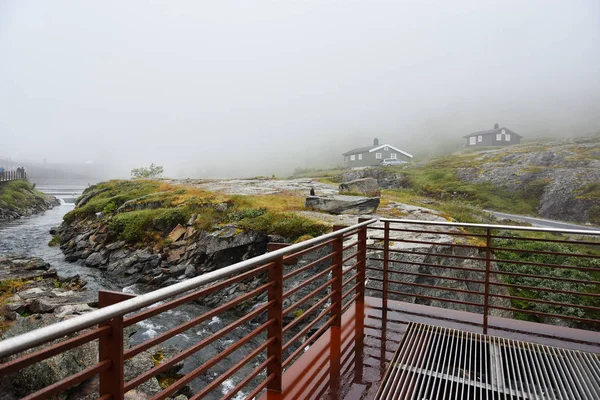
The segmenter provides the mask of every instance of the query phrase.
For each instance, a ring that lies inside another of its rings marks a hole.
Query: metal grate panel
[[[589,353],[552,347],[418,323],[410,323],[393,358],[375,399],[404,399],[427,400],[450,399],[560,399],[569,400],[576,399],[600,400],[600,359],[598,354]]]

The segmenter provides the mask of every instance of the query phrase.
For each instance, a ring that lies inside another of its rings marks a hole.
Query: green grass
[[[5,208],[9,210],[15,210],[24,209],[44,202],[49,197],[34,189],[34,185],[27,181],[21,180],[17,181],[6,182],[0,184],[0,208]]]
[[[83,193],[82,197],[92,195],[88,202],[82,203],[63,217],[67,223],[88,220],[107,225],[110,240],[123,240],[135,244],[162,244],[170,231],[179,224],[184,224],[196,213],[195,229],[208,231],[213,230],[224,224],[234,224],[243,230],[253,230],[265,233],[281,235],[293,241],[304,235],[317,236],[329,230],[327,226],[317,221],[296,215],[290,211],[303,209],[303,196],[291,192],[262,196],[250,196],[228,195],[205,191],[193,187],[173,185],[157,181],[142,180],[128,181],[117,180],[102,183],[90,188]]]
[[[573,316],[597,320],[599,321],[595,329],[600,329],[600,312],[578,308],[577,305],[600,307],[600,299],[596,297],[551,292],[544,289],[555,289],[581,293],[587,293],[600,294],[600,259],[576,257],[564,254],[585,254],[598,256],[598,250],[587,246],[563,243],[537,242],[517,240],[518,234],[502,232],[501,236],[515,236],[515,239],[494,239],[494,246],[509,249],[495,252],[495,258],[504,260],[508,262],[497,262],[498,267],[501,271],[522,273],[540,276],[543,278],[524,277],[504,275],[504,281],[517,286],[508,288],[511,295],[528,299],[538,299],[572,304],[573,306],[561,306],[550,304],[537,303],[525,300],[511,300],[514,308],[560,315]],[[521,261],[544,264],[565,265],[574,265],[585,268],[592,268],[588,271],[581,271],[565,268],[515,264],[509,261]],[[547,318],[529,313],[517,313],[517,318],[539,322],[545,322]],[[555,239],[559,237],[549,234],[536,234],[528,233],[528,237]],[[590,283],[566,282],[560,282],[560,278],[577,279]],[[510,251],[515,248],[532,251],[531,253]],[[539,287],[539,290],[526,288],[526,286]],[[545,254],[540,252],[564,253],[562,254]]]

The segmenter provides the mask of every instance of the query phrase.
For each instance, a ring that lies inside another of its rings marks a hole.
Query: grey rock
[[[339,184],[339,190],[340,194],[349,193],[358,193],[362,194],[366,196],[379,196],[380,192],[377,180],[373,178],[363,178]]]
[[[185,276],[189,278],[195,277],[197,275],[197,271],[195,266],[193,265],[187,265],[185,269]]]
[[[30,303],[29,308],[32,312],[37,313],[48,313],[54,311],[54,310],[57,306],[58,305],[52,303],[49,301],[42,299],[36,298],[38,299],[35,299]]]
[[[106,260],[106,253],[102,251],[100,252],[96,252],[91,254],[87,257],[85,261],[85,265],[92,267],[97,267]]]
[[[370,198],[366,197],[350,196],[345,196],[340,195],[330,197],[308,196],[306,197],[305,208],[322,211],[334,214],[348,214],[357,215],[370,214],[374,213],[379,205],[380,199],[379,197]]]
[[[123,241],[118,241],[120,242],[115,242],[110,244],[106,246],[107,251],[111,251],[122,248],[125,244],[125,242]]]

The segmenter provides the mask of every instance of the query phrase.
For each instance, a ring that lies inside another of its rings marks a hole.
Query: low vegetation
[[[591,319],[600,321],[600,312],[592,309],[584,309],[577,306],[600,307],[600,298],[585,295],[585,293],[600,295],[600,259],[591,258],[584,255],[600,256],[600,246],[589,246],[563,243],[518,240],[518,236],[513,233],[514,239],[494,239],[494,247],[507,249],[495,252],[495,258],[506,262],[496,262],[500,271],[533,275],[538,277],[503,275],[504,282],[514,285],[508,288],[511,295],[521,299],[512,299],[513,308],[535,312],[516,312],[516,318],[538,322],[548,322],[549,317],[533,314],[536,312]],[[526,299],[565,303],[573,306],[565,306],[546,303],[537,303]],[[557,237],[546,234],[536,234],[536,238],[557,239]],[[554,265],[550,266],[532,265],[512,263],[510,261]],[[582,293],[582,295],[552,292],[548,290],[557,290]],[[576,323],[569,321],[570,325],[581,326],[590,324]],[[504,231],[500,236],[509,236],[512,234]],[[569,266],[583,268],[582,272]],[[557,279],[569,279],[577,281],[561,281]],[[600,329],[599,323],[593,328]],[[575,257],[581,253],[584,257]]]
[[[36,190],[35,189],[34,185],[27,181],[23,180],[18,180],[2,183],[0,185],[0,208],[4,208],[10,210],[18,210],[34,206],[42,203],[48,199],[46,195]]]
[[[265,233],[281,235],[293,241],[304,235],[318,236],[329,229],[326,225],[310,219],[296,215],[292,211],[303,208],[302,196],[290,192],[261,196],[247,196],[227,195],[206,191],[192,187],[168,184],[163,182],[148,180],[136,180],[132,181],[116,180],[94,186],[85,191],[79,201],[78,206],[64,217],[66,222],[89,220],[100,220],[107,225],[110,237],[115,240],[124,240],[131,243],[154,243],[164,241],[171,230],[179,224],[185,224],[195,215],[194,227],[199,230],[213,230],[223,225],[233,224],[243,230],[253,230]]]

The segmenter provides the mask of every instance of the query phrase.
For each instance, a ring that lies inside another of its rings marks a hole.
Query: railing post
[[[357,258],[357,277],[358,281],[357,292],[358,295],[356,301],[358,303],[364,303],[365,290],[366,272],[366,252],[367,230],[367,226],[365,226],[358,229],[358,240],[357,249],[358,253]],[[367,221],[368,219],[363,218],[359,218],[358,223]]]
[[[100,385],[100,396],[110,394],[113,400],[120,400],[124,399],[124,353],[123,316],[115,317],[99,325],[101,326],[111,326],[110,335],[99,337],[99,361],[110,360],[112,365],[107,371],[101,372],[99,377]],[[135,296],[118,292],[106,291],[98,291],[98,298],[99,307],[102,308],[128,299]]]
[[[333,326],[336,327],[341,327],[342,302],[343,284],[343,234],[341,234],[336,237],[332,247],[335,254],[332,261],[333,261],[334,267],[332,273],[332,277],[334,280],[332,283],[332,302],[334,305],[332,311],[334,315]]]
[[[275,282],[275,286],[270,286],[268,290],[268,302],[274,301],[273,305],[268,308],[268,320],[274,319],[276,323],[269,325],[267,331],[268,339],[274,338],[275,340],[267,348],[267,357],[274,357],[273,361],[267,365],[267,377],[274,373],[274,379],[270,381],[267,387],[268,390],[280,393],[282,391],[283,357],[282,352],[283,342],[282,324],[283,314],[283,255],[275,260],[275,265],[268,269],[268,278],[269,282]]]
[[[488,226],[486,229],[486,246],[485,269],[484,297],[483,335],[487,335],[488,329],[489,300],[489,283],[490,279],[491,257],[491,230]]]
[[[384,250],[383,273],[383,298],[384,308],[388,307],[387,306],[388,294],[388,278],[389,258],[389,254],[390,238],[389,240],[390,232],[390,222],[386,221],[384,224]]]

